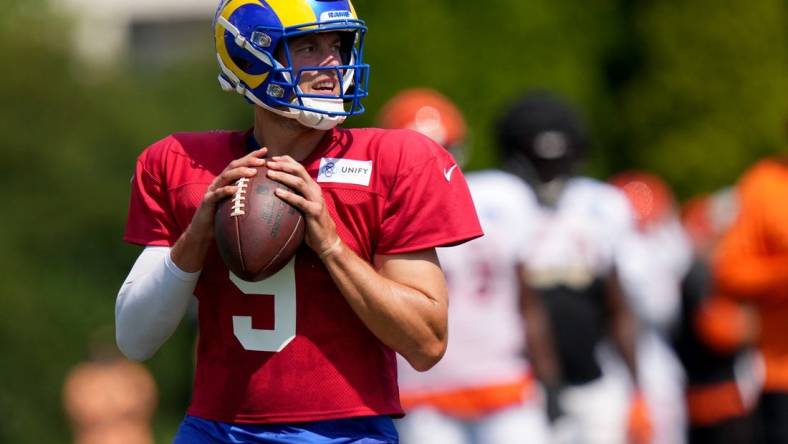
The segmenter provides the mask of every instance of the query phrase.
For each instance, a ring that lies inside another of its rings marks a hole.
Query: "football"
[[[220,255],[227,266],[236,276],[247,281],[260,281],[275,274],[290,261],[303,240],[305,223],[301,212],[275,195],[274,191],[278,188],[288,188],[266,176],[267,167],[259,167],[256,175],[250,178],[241,178],[235,184],[239,189],[233,196],[220,202],[215,215],[215,237]]]

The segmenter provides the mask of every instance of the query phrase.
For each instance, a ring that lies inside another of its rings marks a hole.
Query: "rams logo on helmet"
[[[329,129],[343,122],[347,116],[359,114],[365,110],[360,100],[367,95],[369,66],[363,63],[363,42],[367,27],[359,18],[349,0],[223,0],[217,9],[213,24],[217,59],[220,69],[219,82],[224,90],[237,92],[253,103],[277,114],[296,119],[306,126],[321,129]],[[305,94],[297,85],[301,72],[294,72],[287,40],[307,33],[338,32],[340,36],[342,64],[323,67],[307,67],[302,69],[335,71],[340,82],[340,92],[334,95]]]

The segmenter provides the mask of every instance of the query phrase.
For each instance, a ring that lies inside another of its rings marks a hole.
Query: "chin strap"
[[[332,129],[345,121],[346,116],[336,115],[333,116],[313,111],[298,109],[298,122],[308,127],[320,130],[327,130]],[[344,112],[344,106],[341,99],[328,98],[324,99],[316,98],[302,98],[303,106],[329,112]],[[293,102],[297,103],[297,97]]]

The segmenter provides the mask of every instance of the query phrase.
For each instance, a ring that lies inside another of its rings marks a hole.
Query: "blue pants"
[[[397,444],[399,440],[392,419],[386,416],[375,416],[291,424],[262,424],[258,425],[225,423],[203,419],[187,415],[180,426],[172,444],[223,444],[227,443],[240,444],[287,444],[291,443],[308,444]]]

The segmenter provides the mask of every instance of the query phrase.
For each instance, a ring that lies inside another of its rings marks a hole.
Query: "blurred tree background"
[[[374,125],[376,109],[401,87],[432,86],[455,100],[466,112],[472,130],[470,170],[497,165],[492,133],[492,125],[502,106],[531,88],[554,90],[578,106],[587,119],[595,141],[587,166],[589,174],[603,178],[623,168],[645,168],[666,177],[681,199],[733,183],[744,168],[762,156],[780,151],[785,145],[784,127],[788,109],[788,6],[784,0],[680,1],[591,0],[584,2],[538,0],[485,2],[403,0],[396,2],[356,0],[356,8],[369,25],[366,56],[372,68],[368,113],[348,122],[354,126]],[[0,186],[7,205],[0,226],[2,278],[0,282],[0,344],[0,443],[68,443],[70,436],[60,401],[62,380],[70,368],[88,356],[88,342],[96,330],[113,324],[114,296],[139,249],[121,243],[130,179],[136,155],[150,143],[174,131],[248,127],[251,109],[239,97],[219,91],[206,16],[204,45],[191,56],[154,64],[142,57],[124,57],[113,67],[93,67],[74,56],[69,37],[73,22],[48,11],[44,0],[6,0],[7,8],[0,20]],[[191,380],[193,327],[185,323],[173,339],[147,365],[159,383],[160,403],[155,422],[158,443],[170,441],[188,401]]]

